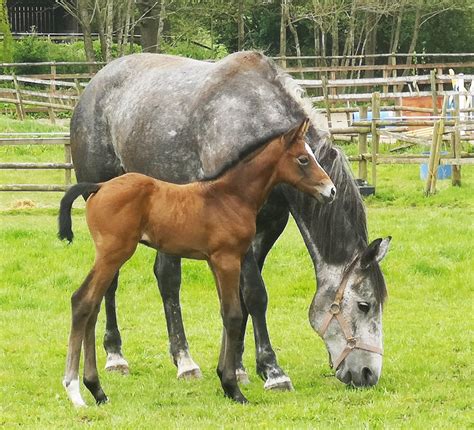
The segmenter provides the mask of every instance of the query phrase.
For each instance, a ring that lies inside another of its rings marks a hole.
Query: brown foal
[[[95,327],[101,302],[115,275],[136,249],[139,242],[167,253],[189,258],[206,260],[213,272],[220,301],[224,332],[217,372],[226,395],[236,401],[243,403],[247,401],[239,389],[236,378],[236,349],[242,321],[239,287],[241,263],[256,232],[256,218],[272,187],[279,183],[288,183],[322,201],[329,201],[334,198],[335,190],[333,183],[317,161],[304,138],[309,123],[306,119],[302,124],[283,135],[261,144],[239,162],[214,179],[182,185],[168,183],[135,173],[130,173],[100,184],[76,184],[62,198],[59,220],[59,238],[72,241],[71,218],[72,203],[80,195],[90,195],[87,201],[87,221],[96,249],[96,258],[92,269],[81,286],[72,296],[72,326],[70,335],[65,375],[63,384],[74,406],[86,406],[79,390],[78,378],[81,344],[84,343],[84,383],[98,403],[106,402],[107,398],[100,385],[96,362]]]

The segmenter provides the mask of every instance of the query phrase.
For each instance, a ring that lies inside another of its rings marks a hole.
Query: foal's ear
[[[364,269],[368,268],[371,264],[375,262],[380,262],[384,258],[388,251],[391,239],[391,236],[387,236],[389,237],[383,239],[381,238],[375,239],[367,248],[363,253],[361,257],[360,264],[361,268]]]
[[[297,141],[304,138],[305,135],[309,127],[309,118],[305,118],[301,124],[293,128],[287,132],[283,135],[283,140],[286,148],[290,146]]]

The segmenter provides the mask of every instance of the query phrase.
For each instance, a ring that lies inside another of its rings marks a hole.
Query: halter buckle
[[[347,339],[347,347],[352,350],[357,346],[357,339],[353,337]]]
[[[330,307],[329,310],[329,311],[332,315],[336,315],[340,313],[340,307],[339,303],[335,302],[333,302]]]

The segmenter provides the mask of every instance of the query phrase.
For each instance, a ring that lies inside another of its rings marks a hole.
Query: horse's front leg
[[[107,354],[107,358],[105,368],[108,371],[117,371],[123,374],[129,374],[129,365],[122,353],[122,344],[121,335],[118,326],[115,300],[118,283],[119,274],[118,271],[105,295],[106,325],[106,329],[103,341],[104,348]]]
[[[256,349],[256,362],[257,372],[265,381],[264,388],[270,390],[292,390],[293,387],[290,379],[279,365],[269,337],[266,319],[266,314],[268,297],[262,277],[252,249],[252,247],[246,255],[243,261],[242,273],[243,281],[241,288],[246,307],[252,319]]]
[[[158,253],[154,265],[154,271],[158,284],[159,289],[163,302],[167,325],[171,355],[174,363],[178,367],[177,378],[200,378],[202,375],[199,367],[193,360],[190,354],[183,323],[179,296],[181,281],[181,258],[168,255],[164,253]]]
[[[241,258],[232,254],[221,254],[211,256],[209,263],[214,274],[216,280],[221,306],[221,312],[224,328],[224,334],[222,340],[221,353],[217,370],[225,395],[237,402],[246,404],[247,400],[243,395],[238,387],[236,375],[237,362],[236,357],[239,340],[243,319],[242,311],[240,301],[239,282],[240,276]]]

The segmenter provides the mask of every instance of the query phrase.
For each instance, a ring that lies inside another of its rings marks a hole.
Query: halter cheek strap
[[[336,371],[352,350],[357,349],[363,350],[383,355],[383,351],[381,348],[361,342],[360,339],[354,337],[350,326],[344,317],[341,311],[341,304],[346,286],[347,286],[348,278],[347,274],[354,264],[354,261],[349,267],[349,269],[343,279],[336,293],[335,299],[326,313],[321,327],[319,331],[319,334],[323,340],[330,323],[335,318],[338,322],[344,335],[346,342],[346,346],[337,359],[333,363],[330,357],[330,364]]]

